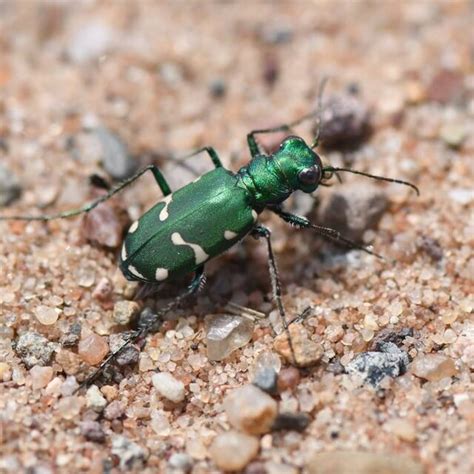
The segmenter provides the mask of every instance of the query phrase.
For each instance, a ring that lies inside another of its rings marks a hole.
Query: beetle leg
[[[106,367],[118,357],[129,345],[133,344],[138,340],[146,337],[156,324],[160,317],[179,305],[183,300],[196,293],[204,286],[206,279],[204,271],[204,266],[202,265],[196,269],[193,279],[187,288],[188,289],[172,301],[158,311],[154,317],[147,321],[145,325],[134,331],[127,337],[120,347],[108,356],[93,373],[82,382],[76,390],[76,392],[82,388],[88,386],[104,371]]]
[[[207,153],[211,159],[213,163],[215,168],[224,167],[217,153],[213,147],[206,146],[198,149],[188,154],[173,160],[175,162],[179,165],[184,165],[184,161],[190,158],[203,152]]]
[[[286,222],[297,228],[310,228],[314,230],[323,237],[334,242],[341,243],[350,248],[357,249],[381,259],[385,259],[382,256],[370,250],[370,249],[342,236],[339,232],[334,229],[317,225],[312,223],[305,217],[286,212],[279,206],[269,206],[268,208]]]
[[[55,219],[72,217],[89,212],[100,204],[106,201],[122,190],[130,185],[139,178],[146,172],[150,170],[153,174],[158,185],[165,196],[170,194],[171,190],[161,171],[154,165],[150,165],[145,167],[129,178],[121,182],[104,195],[97,199],[78,209],[66,211],[51,215],[29,216],[20,216],[16,215],[10,216],[0,216],[0,220],[12,220],[35,221],[47,221]]]

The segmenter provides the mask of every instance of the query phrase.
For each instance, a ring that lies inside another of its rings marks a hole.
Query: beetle
[[[105,195],[79,209],[67,211],[52,215],[32,216],[0,216],[0,220],[48,220],[71,217],[88,212],[134,182],[146,172],[151,171],[164,197],[130,226],[122,245],[119,260],[121,270],[127,279],[148,284],[157,284],[192,273],[194,277],[185,291],[160,311],[161,315],[176,305],[184,298],[197,292],[205,282],[204,265],[211,259],[220,255],[248,235],[265,239],[268,253],[268,262],[272,288],[272,294],[285,330],[289,327],[281,298],[281,287],[269,229],[258,223],[258,217],[264,209],[270,210],[286,222],[297,228],[312,229],[322,236],[378,256],[370,250],[342,237],[337,231],[314,224],[306,218],[285,211],[281,205],[294,191],[312,193],[321,185],[325,185],[336,173],[347,172],[362,175],[370,178],[407,185],[420,194],[416,186],[406,181],[378,176],[348,168],[324,166],[320,156],[315,152],[319,139],[319,132],[311,145],[299,136],[291,135],[284,139],[275,153],[267,154],[261,151],[255,135],[280,131],[290,132],[293,127],[308,119],[316,116],[318,112],[312,112],[291,123],[272,128],[251,131],[246,137],[251,157],[250,161],[235,173],[224,167],[216,151],[211,147],[204,147],[182,158],[186,159],[200,153],[206,153],[212,161],[214,169],[200,176],[196,180],[173,192],[159,168],[154,165],[149,165],[108,191]],[[133,333],[118,350],[108,356],[95,373],[86,380],[87,384],[115,357],[129,344],[148,333],[155,321],[151,321]]]

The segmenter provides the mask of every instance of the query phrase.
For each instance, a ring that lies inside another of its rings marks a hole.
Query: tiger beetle
[[[266,209],[274,213],[284,221],[299,229],[312,229],[323,237],[380,257],[369,249],[344,238],[335,230],[314,224],[304,217],[283,210],[282,203],[296,190],[311,194],[321,185],[325,185],[336,173],[346,172],[409,186],[419,194],[418,188],[409,182],[378,176],[348,168],[324,166],[320,157],[314,150],[318,146],[319,132],[310,146],[299,136],[291,135],[284,139],[276,152],[269,154],[262,152],[256,140],[256,135],[282,131],[291,132],[292,128],[306,120],[317,117],[320,124],[321,100],[318,109],[290,123],[273,128],[254,130],[246,135],[251,157],[250,162],[234,173],[224,167],[216,151],[211,147],[203,147],[184,157],[180,161],[205,152],[212,161],[214,169],[199,177],[194,181],[173,192],[159,168],[154,165],[149,165],[111,189],[101,197],[79,209],[67,211],[52,215],[28,216],[3,216],[0,220],[48,221],[53,219],[73,217],[90,211],[131,184],[147,172],[151,171],[164,197],[130,226],[121,248],[119,267],[128,280],[154,285],[193,273],[193,278],[187,289],[161,310],[154,320],[146,322],[129,336],[119,349],[109,355],[100,366],[81,386],[89,384],[130,344],[146,336],[157,321],[158,317],[176,306],[184,299],[196,293],[205,283],[204,265],[211,259],[220,255],[248,235],[265,240],[268,253],[268,262],[273,297],[294,358],[294,352],[288,330],[288,323],[281,298],[281,287],[269,229],[258,223],[259,214]]]

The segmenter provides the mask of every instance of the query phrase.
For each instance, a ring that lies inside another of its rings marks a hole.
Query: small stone
[[[433,101],[442,103],[444,104],[455,101],[461,98],[464,94],[463,77],[459,72],[445,69],[442,69],[436,73],[432,79],[427,91],[428,98]]]
[[[381,189],[366,183],[363,184],[355,182],[353,183],[347,183],[330,194],[328,198],[324,200],[318,210],[318,221],[323,225],[339,231],[344,237],[352,240],[358,242],[362,240],[363,235],[366,230],[375,228],[380,219],[388,206],[388,200],[386,195]]]
[[[89,441],[98,443],[102,443],[106,440],[106,436],[99,422],[90,420],[86,420],[80,424],[81,434]]]
[[[114,42],[114,31],[106,24],[97,20],[83,24],[71,38],[67,48],[67,55],[74,63],[81,63],[97,59],[108,51]]]
[[[78,373],[80,369],[82,364],[82,360],[80,356],[74,352],[70,350],[65,349],[61,349],[56,353],[55,360],[60,366],[62,370],[68,375],[74,375]]]
[[[425,471],[421,464],[407,457],[393,454],[352,451],[333,451],[329,452],[318,452],[310,455],[306,464],[306,468],[305,472],[309,474],[374,474],[423,474]]]
[[[79,342],[78,349],[78,353],[82,360],[90,365],[95,365],[100,363],[108,353],[109,349],[108,345],[104,338],[94,333],[84,338]]]
[[[133,344],[129,344],[116,356],[115,363],[119,366],[125,366],[134,364],[139,361],[140,353],[139,349]],[[128,332],[124,332],[111,335],[109,339],[110,352],[115,352],[119,350],[130,337],[133,337],[133,333],[130,331]]]
[[[389,377],[394,378],[402,375],[406,372],[407,366],[409,362],[408,355],[405,351],[401,350],[394,344],[390,342],[381,342],[378,346],[379,352],[372,351],[358,354],[346,367],[346,372],[350,374],[356,374],[362,377],[365,383],[368,383],[374,387],[378,387],[385,377]]]
[[[274,350],[284,357],[289,363],[297,365],[300,367],[307,367],[312,366],[319,362],[324,352],[321,345],[309,339],[308,334],[303,325],[296,323],[290,325],[288,329],[290,334],[291,346],[288,340],[288,336],[285,332],[276,337],[274,341]],[[294,355],[292,352],[292,347],[294,351]]]
[[[114,400],[108,404],[104,411],[104,417],[108,420],[115,420],[121,418],[125,413],[126,408],[126,404],[123,402],[119,400]]]
[[[300,380],[300,373],[298,369],[294,367],[289,367],[281,370],[278,375],[278,379],[277,384],[279,392],[282,392],[286,390],[293,390],[298,384]]]
[[[140,469],[143,467],[144,462],[148,456],[146,452],[142,447],[126,438],[125,436],[119,435],[115,435],[112,439],[112,445],[111,452],[118,457],[120,461],[119,464],[121,470],[126,471]]]
[[[345,94],[335,95],[323,101],[323,109],[321,115],[321,124],[320,141],[323,146],[327,148],[337,149],[342,148],[352,148],[356,147],[369,135],[371,127],[371,116],[370,109],[354,94]],[[317,129],[313,131],[316,136]]]
[[[52,367],[35,366],[30,369],[30,373],[32,380],[32,386],[33,390],[38,390],[44,388],[48,385],[52,378],[54,372]]]
[[[75,322],[68,328],[68,332],[61,338],[61,345],[64,347],[73,347],[77,345],[80,339],[81,331],[82,327],[79,322]]]
[[[255,386],[267,393],[273,395],[277,393],[277,373],[273,368],[269,367],[264,367],[257,371],[254,378],[252,382]]]
[[[102,156],[102,164],[109,175],[118,180],[123,180],[133,175],[137,168],[137,164],[129,152],[123,141],[114,133],[103,127],[99,127],[94,130],[94,133],[98,139],[102,146],[103,155]]]
[[[430,256],[432,260],[437,262],[443,259],[444,253],[443,249],[438,240],[431,238],[432,237],[422,236],[419,242],[419,247],[424,251]]]
[[[219,98],[219,99],[225,96],[227,90],[227,86],[225,81],[221,78],[216,78],[211,81],[209,85],[209,90],[211,94],[214,98]]]
[[[63,419],[70,420],[76,419],[79,415],[83,406],[83,398],[76,396],[65,396],[58,401],[57,408],[58,412]]]
[[[416,430],[413,424],[406,420],[399,418],[395,418],[387,421],[383,426],[384,430],[390,433],[392,433],[400,439],[408,442],[412,442],[416,440]]]
[[[122,242],[123,225],[116,207],[110,202],[105,202],[86,214],[84,218],[82,229],[83,234],[88,241],[93,242],[105,247],[114,249],[120,246]]]
[[[225,411],[231,424],[235,428],[250,434],[261,434],[269,432],[277,415],[277,403],[270,396],[253,385],[247,385],[231,391],[225,398],[223,403]]]
[[[209,453],[212,460],[219,469],[226,471],[238,471],[244,468],[250,461],[256,457],[259,449],[259,443],[258,438],[234,431],[230,431],[222,434],[217,435],[209,449]]]
[[[40,305],[35,308],[35,315],[37,319],[41,324],[46,325],[51,325],[55,323],[58,319],[59,315],[62,312],[57,308],[51,307],[44,305]]]
[[[264,474],[298,474],[301,470],[293,466],[286,464],[269,461],[265,463],[264,468]]]
[[[164,397],[169,400],[175,403],[179,403],[183,401],[185,397],[185,391],[184,384],[180,381],[176,379],[169,373],[161,372],[152,375],[152,382],[157,391]]]
[[[99,413],[107,406],[107,401],[103,396],[99,389],[96,385],[91,385],[88,389],[86,393],[86,403],[87,407]]]
[[[282,412],[284,413],[279,413],[275,420],[271,430],[291,430],[301,432],[305,430],[309,424],[311,420],[308,414],[302,413],[298,413]]]
[[[113,318],[116,323],[120,325],[128,325],[138,313],[140,309],[140,305],[133,301],[129,301],[125,300],[123,301],[119,301],[115,303],[113,311]]]
[[[18,180],[15,175],[2,164],[0,164],[0,207],[7,206],[20,197],[22,189]]]
[[[430,382],[435,382],[447,377],[451,377],[457,375],[457,370],[454,361],[450,358],[441,354],[429,354],[425,355],[420,355],[413,360],[409,370],[416,376]]]
[[[6,382],[10,380],[12,375],[12,370],[10,365],[4,362],[0,362],[0,382]]]
[[[462,124],[450,123],[443,126],[440,131],[440,138],[450,147],[455,149],[459,148],[467,137],[467,130]]]
[[[236,350],[248,343],[252,337],[254,326],[253,322],[244,317],[233,315],[212,315],[205,318],[206,330],[206,335],[208,358],[213,361],[219,361],[224,359]]]
[[[97,285],[94,289],[92,295],[95,298],[100,301],[108,301],[112,294],[113,290],[113,286],[108,278],[103,277],[99,281]]]
[[[19,336],[15,345],[15,350],[17,354],[21,359],[28,369],[36,365],[45,366],[50,362],[55,349],[55,345],[39,334],[31,331],[28,331]]]
[[[168,464],[171,468],[179,470],[185,473],[191,472],[193,465],[193,460],[191,456],[185,453],[173,453],[168,460]]]

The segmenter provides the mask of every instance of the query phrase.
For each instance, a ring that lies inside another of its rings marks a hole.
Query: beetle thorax
[[[255,206],[265,206],[269,204],[277,204],[286,200],[293,191],[285,176],[279,167],[277,162],[273,156],[259,155],[252,159],[248,165],[241,168],[238,172],[241,182],[248,191]]]

